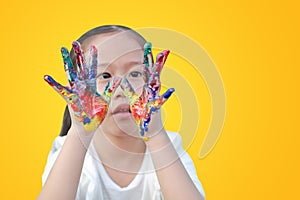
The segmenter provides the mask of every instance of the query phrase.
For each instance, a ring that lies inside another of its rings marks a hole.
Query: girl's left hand
[[[165,103],[175,90],[172,88],[168,89],[164,94],[160,96],[159,94],[161,87],[160,75],[163,67],[168,56],[170,50],[165,50],[157,55],[156,59],[156,63],[153,62],[152,47],[151,43],[147,42],[144,47],[144,71],[146,78],[146,83],[144,87],[141,95],[137,95],[132,86],[125,76],[122,81],[121,86],[125,92],[126,96],[130,97],[130,108],[134,118],[136,122],[139,127],[141,137],[145,140],[148,140],[150,136],[160,131],[163,127],[161,120],[160,112],[158,112],[161,106]],[[152,115],[160,115],[155,117],[155,118],[149,130],[149,124],[152,118]]]

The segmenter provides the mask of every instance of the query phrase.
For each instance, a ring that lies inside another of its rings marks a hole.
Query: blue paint
[[[163,97],[167,99],[170,97],[175,90],[174,88],[172,88],[168,89],[164,94]]]
[[[84,119],[83,123],[85,124],[89,124],[91,121],[88,117],[84,117]]]

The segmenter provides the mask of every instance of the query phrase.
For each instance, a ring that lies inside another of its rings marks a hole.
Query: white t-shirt
[[[143,162],[140,171],[129,185],[125,187],[121,187],[114,182],[109,176],[103,166],[91,142],[91,144],[86,155],[78,188],[76,200],[153,200],[159,200],[163,199],[158,179],[152,162],[151,155],[147,148],[146,150]],[[205,194],[201,184],[197,176],[194,165],[190,157],[183,149],[181,145],[181,137],[179,134],[172,132],[167,132],[167,133],[175,148],[184,166],[200,193],[205,197]],[[42,178],[42,183],[44,184],[51,169],[64,143],[66,136],[58,136],[54,141],[52,148],[49,154],[47,162]]]

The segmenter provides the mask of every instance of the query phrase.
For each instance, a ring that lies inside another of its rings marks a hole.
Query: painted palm
[[[163,95],[159,95],[161,87],[160,75],[163,67],[169,54],[170,50],[165,50],[157,55],[155,64],[153,61],[152,47],[151,43],[147,42],[144,47],[144,74],[146,83],[143,89],[142,94],[138,95],[126,77],[125,76],[122,80],[121,86],[125,92],[126,96],[130,97],[130,108],[134,118],[139,127],[140,133],[144,140],[148,140],[147,132],[148,130],[148,125],[151,120],[151,116],[155,111],[159,110],[164,103],[165,103],[175,90],[172,88],[168,89]]]
[[[83,123],[85,130],[89,131],[93,131],[100,125],[104,118],[107,112],[109,103],[112,95],[114,91],[120,82],[120,78],[114,78],[109,82],[107,84],[104,91],[101,95],[97,92],[97,84],[96,79],[97,73],[98,51],[95,46],[91,46],[89,58],[88,62],[86,62],[84,55],[79,42],[76,41],[72,44],[75,55],[77,67],[73,66],[68,49],[64,47],[61,48],[61,52],[64,64],[64,68],[69,82],[69,86],[63,86],[59,83],[54,80],[51,76],[47,75],[44,76],[45,81],[61,95],[67,102],[70,105],[74,112],[75,119]]]

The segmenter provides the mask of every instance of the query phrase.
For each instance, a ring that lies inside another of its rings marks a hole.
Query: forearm
[[[56,160],[50,172],[46,181],[38,198],[40,200],[52,199],[58,200],[63,199],[61,200],[75,199],[78,186],[85,157],[87,149],[82,143],[80,139],[75,130],[71,128],[68,134],[64,144],[61,151]]]
[[[168,136],[166,132],[163,129],[161,132],[147,141],[147,145],[151,153],[152,158],[154,165],[156,169],[156,173],[160,184],[164,199],[169,200],[180,200],[185,199],[194,200],[192,199],[202,200],[203,198],[190,177],[180,159]]]

